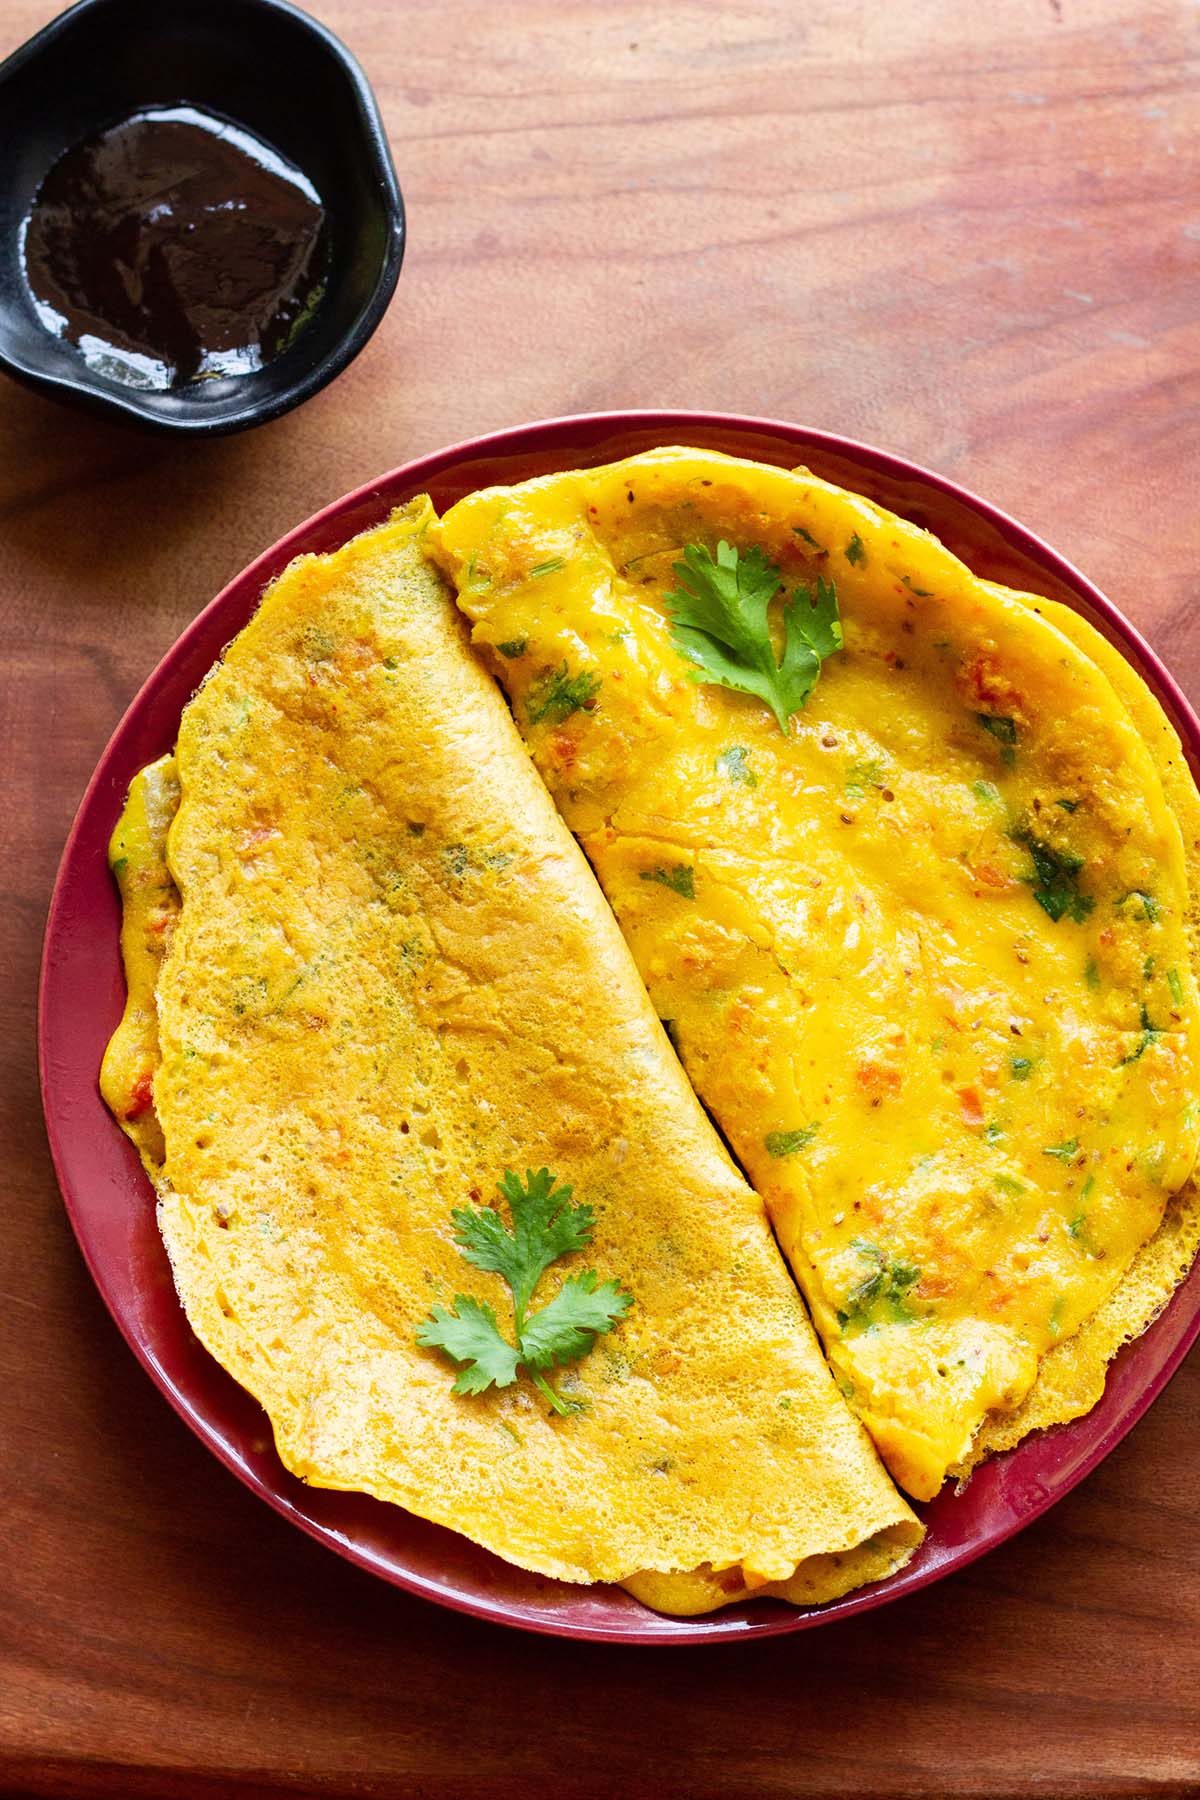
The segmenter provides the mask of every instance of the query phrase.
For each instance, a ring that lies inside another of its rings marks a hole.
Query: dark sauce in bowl
[[[184,104],[141,110],[70,148],[49,170],[21,227],[23,274],[40,321],[51,334],[74,344],[90,367],[130,386],[162,390],[213,378],[247,375],[262,367],[293,341],[320,304],[328,262],[327,218],[320,196],[303,172],[257,135],[219,115]]]

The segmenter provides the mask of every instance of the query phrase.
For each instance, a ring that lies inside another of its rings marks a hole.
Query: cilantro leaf
[[[877,759],[867,759],[856,762],[849,768],[845,781],[844,792],[848,799],[859,801],[865,798],[867,787],[882,790],[887,786],[887,775],[882,763]]]
[[[1006,767],[1011,767],[1015,764],[1017,752],[1018,734],[1015,722],[1011,717],[977,712],[974,716],[977,724],[997,741],[1001,747],[1001,760]]]
[[[1144,1003],[1140,1012],[1141,1032],[1138,1042],[1130,1053],[1122,1059],[1118,1066],[1124,1067],[1141,1059],[1146,1049],[1158,1041],[1165,1035],[1164,1030],[1153,1025]]]
[[[1018,738],[1015,722],[1011,717],[980,713],[976,713],[975,718],[978,725],[1004,745],[1011,747],[1016,745]]]
[[[1102,1254],[1091,1233],[1086,1212],[1081,1211],[1068,1222],[1066,1228],[1068,1233],[1086,1255],[1094,1258]]]
[[[808,1126],[786,1131],[776,1131],[766,1134],[763,1141],[768,1154],[775,1159],[787,1157],[808,1146],[816,1136],[819,1129],[817,1123]]]
[[[573,1205],[571,1185],[556,1186],[555,1179],[545,1167],[537,1172],[527,1170],[524,1186],[514,1172],[506,1170],[497,1190],[510,1204],[513,1222],[511,1232],[493,1207],[454,1210],[455,1239],[466,1261],[483,1270],[499,1273],[511,1289],[518,1317],[523,1316],[538,1280],[554,1261],[585,1246],[590,1240],[595,1218],[587,1205]]]
[[[916,1316],[909,1305],[909,1291],[921,1278],[919,1268],[899,1260],[888,1260],[875,1244],[857,1237],[850,1245],[864,1261],[873,1266],[870,1273],[854,1286],[836,1315],[839,1327],[845,1335],[857,1335],[861,1332],[876,1330],[880,1325],[911,1323]]]
[[[1032,887],[1033,896],[1052,920],[1057,923],[1065,916],[1076,922],[1083,922],[1095,907],[1094,897],[1079,893],[1078,877],[1084,866],[1084,859],[1069,851],[1056,849],[1026,831],[1014,833],[1014,838],[1028,849],[1034,865],[1033,873],[1023,879]]]
[[[834,585],[818,576],[814,590],[801,584],[783,609],[784,641],[782,660],[777,663],[769,629],[768,610],[781,585],[780,570],[757,545],[743,553],[721,540],[715,560],[705,546],[685,545],[684,560],[672,565],[680,585],[666,596],[673,640],[679,653],[691,664],[689,679],[755,695],[768,706],[786,736],[791,715],[804,705],[816,684],[822,661],[844,645]]]
[[[1140,909],[1140,916],[1150,922],[1157,922],[1161,916],[1161,906],[1154,896],[1144,891],[1135,889],[1128,892],[1116,903],[1118,910],[1123,909],[1129,914],[1129,901],[1137,903],[1132,916],[1138,916],[1137,909]]]
[[[813,590],[803,584],[797,587],[784,614],[790,648],[791,626],[795,624],[798,635],[820,662],[844,647],[844,636],[834,584],[818,575]],[[812,681],[804,696],[805,701],[815,683],[818,671],[813,674]],[[789,652],[785,648],[785,666]]]
[[[423,1322],[416,1335],[417,1345],[442,1349],[453,1361],[463,1365],[453,1385],[454,1393],[479,1394],[492,1385],[505,1388],[517,1380],[518,1354],[499,1332],[493,1308],[468,1296],[458,1295],[454,1301],[454,1311],[434,1305],[431,1318]]]
[[[753,788],[758,785],[758,775],[749,767],[747,759],[749,753],[746,747],[741,745],[732,745],[720,753],[715,760],[716,770],[726,775],[733,783]]]
[[[633,1297],[613,1279],[600,1284],[594,1270],[568,1277],[553,1298],[529,1319],[522,1335],[523,1359],[530,1368],[541,1369],[570,1362],[586,1353],[596,1336],[608,1330],[628,1311]]]
[[[590,1206],[573,1202],[573,1190],[545,1169],[525,1172],[525,1180],[506,1168],[497,1189],[511,1211],[511,1228],[495,1206],[454,1209],[454,1238],[466,1262],[503,1278],[512,1295],[515,1347],[502,1336],[491,1306],[467,1296],[456,1296],[453,1312],[437,1305],[417,1331],[417,1343],[442,1350],[461,1367],[453,1391],[472,1394],[512,1384],[523,1366],[556,1412],[565,1415],[578,1408],[554,1393],[539,1371],[574,1360],[591,1348],[596,1336],[612,1327],[633,1303],[632,1296],[611,1280],[600,1285],[594,1270],[568,1277],[550,1303],[532,1314],[528,1311],[536,1286],[551,1264],[586,1247],[593,1235],[594,1215]]]
[[[684,898],[691,900],[695,900],[695,877],[693,865],[677,864],[669,868],[660,866],[650,870],[640,871],[640,880],[657,883],[666,887]]]
[[[499,1185],[500,1191],[509,1202],[514,1222],[515,1241],[527,1274],[527,1283],[522,1281],[518,1294],[524,1287],[531,1294],[540,1276],[551,1263],[586,1246],[591,1240],[594,1229],[594,1212],[587,1204],[573,1202],[573,1187],[569,1184],[556,1185],[556,1178],[544,1167],[535,1173],[527,1169],[524,1187],[514,1171],[506,1170]]]
[[[530,688],[526,696],[526,708],[530,723],[559,724],[576,711],[593,707],[602,680],[598,675],[588,672],[571,675],[565,659],[557,669],[546,671]]]

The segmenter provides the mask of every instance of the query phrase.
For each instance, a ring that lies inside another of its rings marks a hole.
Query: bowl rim
[[[647,1646],[727,1642],[791,1634],[874,1610],[965,1567],[1040,1517],[1098,1466],[1165,1388],[1200,1333],[1200,1258],[1192,1265],[1152,1324],[1109,1362],[1102,1399],[1082,1417],[1029,1437],[975,1472],[973,1485],[988,1471],[1036,1463],[1038,1478],[1020,1482],[1006,1498],[1010,1516],[978,1540],[950,1541],[943,1554],[927,1554],[889,1578],[817,1607],[796,1609],[770,1602],[771,1610],[743,1616],[748,1603],[693,1619],[669,1619],[649,1611],[628,1628],[540,1613],[501,1598],[460,1592],[414,1571],[397,1568],[299,1507],[285,1491],[283,1464],[269,1482],[220,1437],[204,1408],[175,1382],[140,1337],[98,1259],[75,1188],[60,1123],[52,1049],[56,1004],[54,957],[84,825],[113,792],[109,770],[160,687],[221,616],[253,588],[258,595],[267,581],[315,539],[322,552],[369,526],[364,509],[382,520],[393,506],[458,465],[488,457],[575,446],[579,436],[600,441],[629,430],[653,430],[660,445],[686,441],[689,432],[752,432],[827,451],[885,475],[921,483],[977,515],[1007,543],[1047,570],[1106,623],[1128,661],[1129,650],[1171,713],[1192,770],[1200,776],[1200,717],[1156,653],[1113,603],[1068,560],[1010,515],[958,484],[909,459],[849,437],[768,417],[678,409],[624,409],[554,417],[478,435],[410,460],[339,497],[284,534],[223,587],[167,649],[123,713],[93,771],[66,840],[47,913],[38,996],[38,1064],[47,1136],[63,1201],[87,1267],[119,1331],[160,1392],[217,1459],[275,1511],[354,1564],[404,1590],[474,1617],[544,1635]],[[926,1511],[957,1501],[946,1486]],[[1153,1364],[1145,1381],[1137,1376],[1141,1362]],[[341,520],[354,522],[340,538],[336,531]],[[130,1148],[113,1122],[113,1139]]]
[[[321,357],[303,366],[286,386],[215,417],[206,415],[198,402],[188,401],[196,408],[172,416],[151,411],[138,388],[102,387],[75,374],[42,367],[36,359],[15,355],[0,338],[0,369],[24,385],[63,402],[132,423],[160,435],[213,437],[228,435],[272,421],[299,406],[335,379],[360,353],[377,329],[396,289],[408,240],[406,209],[379,103],[359,61],[329,27],[289,0],[189,0],[193,8],[223,15],[252,12],[276,15],[302,28],[341,69],[348,80],[362,130],[362,149],[380,191],[386,222],[386,238],[372,290],[348,327]],[[75,0],[75,4],[54,18],[0,62],[0,86],[68,37],[84,17],[129,5],[130,0]],[[160,28],[157,14],[150,10],[139,30],[151,40]]]

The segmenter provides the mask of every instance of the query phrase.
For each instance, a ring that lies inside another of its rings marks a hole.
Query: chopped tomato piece
[[[130,1095],[129,1102],[124,1111],[125,1120],[133,1120],[145,1113],[153,1104],[153,1070],[147,1070],[139,1078]]]
[[[984,1119],[983,1100],[977,1087],[969,1086],[956,1090],[961,1112],[966,1124],[973,1126],[982,1126]]]

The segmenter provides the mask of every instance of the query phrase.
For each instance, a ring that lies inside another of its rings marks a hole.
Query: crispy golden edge
[[[174,756],[169,753],[136,774],[109,844],[108,863],[118,887],[122,907],[121,948],[127,995],[122,1017],[106,1049],[100,1072],[100,1089],[105,1102],[135,1146],[152,1181],[158,1182],[165,1154],[163,1134],[153,1104],[152,1083],[160,1061],[156,985],[181,903],[166,861],[167,833],[179,799]]]
[[[847,1551],[810,1557],[801,1562],[787,1581],[759,1584],[748,1583],[741,1568],[715,1572],[710,1566],[686,1573],[641,1573],[620,1584],[651,1609],[676,1616],[698,1616],[751,1598],[774,1597],[801,1608],[827,1603],[863,1586],[885,1579],[906,1565],[924,1532],[920,1527],[905,1523],[879,1532],[872,1539]]]

